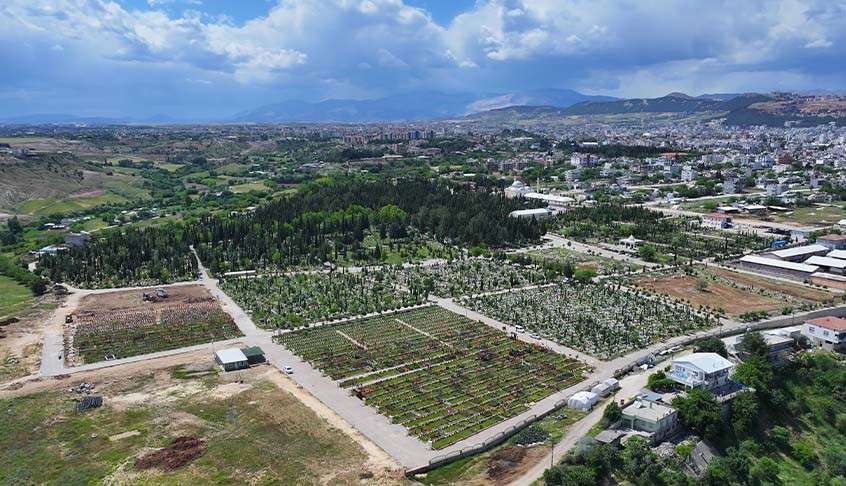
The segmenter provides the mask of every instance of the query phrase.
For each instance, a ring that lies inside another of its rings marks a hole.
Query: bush
[[[793,444],[792,449],[792,454],[796,460],[806,468],[809,469],[815,465],[817,461],[817,457],[812,445],[806,441],[800,440]]]
[[[603,412],[603,419],[602,421],[605,427],[607,427],[617,422],[621,419],[622,415],[622,411],[619,405],[615,402],[611,402],[605,409]]]
[[[537,427],[529,427],[518,433],[515,439],[515,443],[519,445],[527,445],[544,442],[550,437],[549,433]]]

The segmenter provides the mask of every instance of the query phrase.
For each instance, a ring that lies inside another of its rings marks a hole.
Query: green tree
[[[679,417],[681,422],[695,433],[709,439],[716,437],[720,429],[721,421],[720,406],[713,394],[709,391],[697,388],[693,388],[686,396],[677,396],[672,402],[672,406],[678,411]]]
[[[767,358],[754,354],[736,367],[733,377],[735,380],[748,386],[754,387],[757,393],[762,396],[768,396],[773,379],[773,372],[772,367]]]
[[[554,467],[545,471],[543,477],[545,485],[554,486],[585,486],[597,484],[597,476],[594,470],[589,467],[582,465],[570,465],[568,464]]]
[[[746,437],[751,431],[757,418],[759,408],[757,398],[754,393],[746,391],[738,394],[731,402],[731,425],[738,437]]]
[[[606,427],[612,424],[617,422],[621,419],[622,415],[622,411],[619,405],[615,401],[608,404],[603,412],[603,422]]]
[[[709,337],[701,340],[696,344],[696,352],[709,352],[716,353],[725,358],[728,356],[727,350],[724,342],[720,339],[714,336]]]
[[[740,346],[743,351],[752,355],[765,357],[768,353],[768,347],[762,335],[757,332],[746,332],[741,339]]]
[[[573,277],[576,281],[582,283],[587,283],[597,276],[596,270],[589,268],[583,268],[575,270]]]
[[[647,243],[643,245],[638,248],[638,256],[645,261],[652,262],[656,261],[658,252],[655,246]]]
[[[763,457],[751,466],[749,473],[749,483],[754,486],[773,485],[778,485],[782,483],[778,476],[778,465],[774,460],[768,457]]]

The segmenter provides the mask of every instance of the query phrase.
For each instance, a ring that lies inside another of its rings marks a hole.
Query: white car
[[[521,333],[525,332],[525,329],[521,326],[517,326],[516,325],[515,330],[517,333]]]
[[[536,339],[541,339],[541,336],[536,333],[531,333],[530,336],[531,338]]]
[[[283,366],[283,372],[288,375],[290,375],[294,372],[292,367],[288,366]]]

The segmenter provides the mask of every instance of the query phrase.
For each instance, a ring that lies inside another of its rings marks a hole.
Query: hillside
[[[359,100],[343,99],[332,99],[316,102],[293,100],[270,104],[234,115],[231,121],[254,123],[294,122],[366,122],[416,120],[462,116],[467,114],[513,106],[543,106],[566,107],[585,101],[599,102],[617,100],[611,97],[586,95],[569,89],[540,89],[496,94],[450,94],[435,92],[418,92],[381,98]]]
[[[801,95],[780,93],[771,98],[740,107],[730,112],[726,118],[727,123],[734,125],[794,126],[801,127],[814,126],[833,122],[840,126],[846,126],[846,97],[834,95]]]
[[[119,174],[107,174],[91,164],[64,155],[50,155],[22,159],[6,156],[0,159],[0,211],[25,216],[36,216],[88,208],[112,202],[121,202],[146,196],[147,191],[139,187],[140,182],[135,182],[131,176]]]

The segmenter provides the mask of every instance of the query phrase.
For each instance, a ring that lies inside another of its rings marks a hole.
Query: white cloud
[[[478,0],[474,6],[445,25],[438,25],[427,12],[396,0],[281,0],[269,6],[266,14],[239,24],[224,15],[212,16],[195,10],[174,14],[175,6],[195,4],[196,0],[146,0],[149,7],[129,8],[109,0],[5,0],[0,3],[0,61],[13,62],[17,69],[0,82],[0,90],[28,83],[39,86],[60,83],[69,71],[108,73],[124,69],[160,85],[214,79],[213,85],[309,94],[313,96],[378,95],[414,88],[495,91],[524,87],[563,86],[623,94],[655,94],[665,90],[738,90],[760,82],[760,90],[781,82],[805,88],[807,84],[844,82],[843,47],[846,40],[846,0],[717,0],[691,3],[672,0]],[[52,52],[53,79],[41,57]]]

